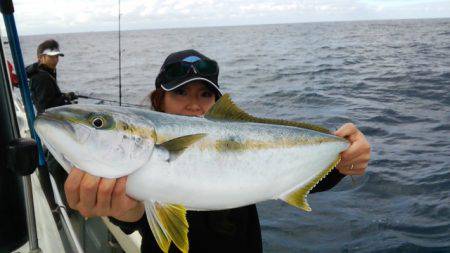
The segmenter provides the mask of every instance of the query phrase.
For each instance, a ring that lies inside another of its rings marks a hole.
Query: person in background
[[[170,54],[163,64],[155,82],[155,90],[148,96],[153,110],[171,114],[190,116],[204,116],[222,95],[218,83],[219,68],[215,61],[194,50],[186,50]],[[111,221],[128,234],[138,230],[142,237],[141,252],[161,252],[147,222],[143,204],[131,198],[126,195],[126,185],[127,177],[116,179],[99,178],[73,167],[65,183],[65,193],[70,207],[77,210],[85,217],[102,216],[109,216]],[[260,225],[256,205],[251,205],[227,210],[197,212],[193,211],[187,211],[187,218],[189,225],[188,238],[191,252],[262,252],[262,242]],[[347,150],[341,153],[342,159],[336,168],[314,187],[311,192],[325,191],[333,187],[347,175],[363,175],[370,159],[370,146],[365,137],[353,124],[347,123],[334,133],[345,138],[352,144]],[[168,252],[178,252],[177,248],[172,244]]]
[[[41,43],[37,49],[37,57],[38,61],[26,67],[26,69],[32,100],[38,115],[49,108],[75,103],[77,98],[74,92],[62,93],[57,82],[57,73],[56,68],[59,61],[59,56],[65,56],[60,51],[58,42],[53,39],[48,39]],[[51,154],[51,153],[45,150],[48,171],[52,174],[56,181],[61,192],[62,191],[63,185],[67,177],[67,173]]]
[[[64,56],[64,54],[60,52],[58,42],[52,39],[48,39],[40,44],[37,49],[37,55],[38,61],[26,67],[27,75],[29,79],[29,83],[32,99],[38,114],[42,113],[45,109],[62,105],[71,104],[77,97],[74,92],[62,93],[57,83],[57,73],[56,68],[59,61],[59,56]]]

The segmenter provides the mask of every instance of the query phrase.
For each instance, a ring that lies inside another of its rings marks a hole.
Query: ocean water
[[[309,195],[309,203],[314,211],[307,213],[296,209],[280,201],[270,201],[258,205],[262,229],[264,252],[450,252],[450,19],[416,20],[292,24],[234,27],[153,30],[122,32],[122,90],[124,102],[138,104],[154,87],[154,80],[165,57],[171,52],[193,48],[218,61],[220,68],[220,85],[245,111],[258,116],[307,121],[336,129],[346,122],[354,122],[367,137],[372,147],[372,158],[365,176],[355,177],[355,183],[348,177],[330,191]],[[118,101],[118,33],[114,32],[88,33],[29,36],[20,37],[26,64],[35,61],[35,49],[43,39],[54,38],[58,40],[66,56],[60,60],[58,76],[62,90]],[[80,103],[93,103],[93,100],[81,100]]]

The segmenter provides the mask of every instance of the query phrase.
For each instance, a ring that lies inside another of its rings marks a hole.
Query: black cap
[[[45,41],[40,44],[39,45],[37,49],[37,56],[43,55],[56,56],[54,55],[63,56],[65,55],[59,51],[59,45],[57,41],[53,39],[50,39]]]
[[[216,93],[217,97],[221,97],[222,93],[219,87],[218,80],[219,69],[217,65],[217,73],[210,75],[203,75],[195,71],[190,71],[187,75],[177,79],[173,80],[167,80],[165,73],[167,66],[174,63],[186,61],[190,57],[197,57],[203,60],[215,61],[209,58],[195,50],[189,49],[191,50],[187,50],[175,52],[169,55],[165,60],[155,81],[155,86],[156,88],[160,87],[166,91],[171,91],[189,83],[195,81],[202,81],[206,84]]]

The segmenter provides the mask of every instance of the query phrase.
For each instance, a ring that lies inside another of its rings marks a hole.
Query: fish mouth
[[[65,132],[74,139],[76,139],[76,133],[75,129],[71,123],[66,117],[50,112],[45,112],[39,115],[38,115],[35,122],[37,131],[45,135],[41,137],[42,141],[50,152],[55,158],[63,167],[68,172],[76,165],[66,157],[63,153],[59,152],[57,146],[53,145],[52,141],[46,139],[45,137],[53,132],[50,127],[50,131],[44,130],[46,125],[52,125],[60,130]]]
[[[44,120],[58,122],[62,121],[66,121],[68,119],[62,115],[55,113],[51,111],[46,111],[43,113],[38,115],[37,118],[39,120]]]
[[[51,124],[55,124],[66,131],[68,133],[73,137],[75,137],[75,130],[69,119],[63,116],[53,113],[49,112],[45,112],[37,116],[36,122],[37,124],[46,123]]]

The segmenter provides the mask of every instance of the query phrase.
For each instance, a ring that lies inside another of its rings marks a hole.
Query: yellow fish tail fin
[[[170,247],[171,241],[179,248],[181,252],[186,253],[189,251],[188,231],[189,227],[186,217],[186,209],[180,205],[164,204],[152,201],[150,202],[145,202],[145,206],[148,223],[155,238],[159,246],[163,252],[168,252]]]

